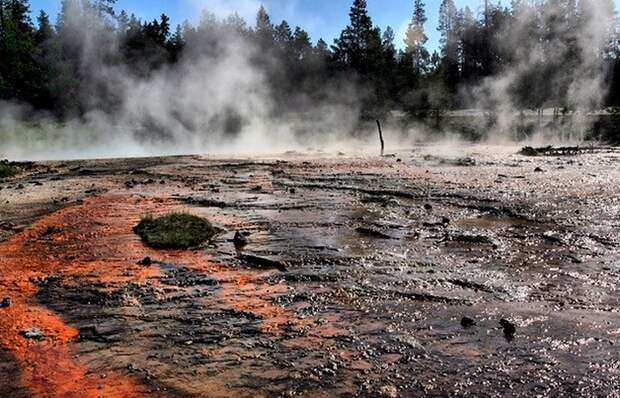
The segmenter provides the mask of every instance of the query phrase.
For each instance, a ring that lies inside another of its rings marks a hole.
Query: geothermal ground
[[[0,397],[280,397],[552,396],[619,397],[620,385],[620,151],[609,147],[525,157],[515,148],[466,147],[454,152],[425,146],[384,158],[291,154],[276,159],[221,159],[195,156],[162,158],[34,163],[23,165],[24,173],[0,183]],[[146,248],[132,230],[142,216],[166,214],[175,210],[209,218],[221,231],[211,243],[184,252]],[[234,239],[236,232],[247,233],[247,246]]]

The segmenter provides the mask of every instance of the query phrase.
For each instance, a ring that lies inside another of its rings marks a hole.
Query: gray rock
[[[20,335],[27,339],[38,340],[42,340],[45,338],[45,334],[39,329],[34,327],[32,328],[26,329],[19,332]]]
[[[476,324],[475,320],[466,316],[464,316],[461,320],[461,326],[464,328],[468,328],[476,325]]]
[[[499,322],[503,329],[505,337],[509,339],[513,338],[516,332],[516,325],[513,323],[505,319],[501,319],[500,322]]]
[[[0,303],[0,308],[6,308],[11,306],[12,302],[11,298],[9,297],[4,297]]]

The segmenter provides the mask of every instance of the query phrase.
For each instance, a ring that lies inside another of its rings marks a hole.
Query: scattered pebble
[[[461,326],[464,328],[468,328],[476,325],[476,323],[474,319],[470,318],[471,317],[464,316],[461,320]]]
[[[0,308],[6,308],[11,306],[12,302],[11,298],[9,297],[4,297],[0,303]]]
[[[501,319],[500,322],[499,322],[503,329],[505,337],[510,339],[513,338],[516,332],[516,325],[513,323],[505,319]]]
[[[153,263],[151,258],[148,256],[137,262],[138,265],[147,266],[151,266],[152,264]]]
[[[19,334],[23,337],[27,339],[38,340],[43,340],[45,337],[44,333],[39,329],[37,328],[30,328],[28,329],[22,330]]]
[[[385,385],[380,388],[380,395],[384,397],[395,398],[399,396],[398,391],[398,390],[395,386],[391,385]]]
[[[242,233],[238,231],[237,231],[233,239],[233,242],[236,247],[241,247],[246,246],[249,242],[248,237],[247,239],[247,234]]]

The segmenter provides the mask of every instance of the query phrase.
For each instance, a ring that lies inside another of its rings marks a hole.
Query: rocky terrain
[[[619,397],[620,385],[620,151],[613,148],[521,151],[517,148],[474,146],[463,148],[417,147],[383,157],[289,153],[273,158],[224,159],[199,156],[31,163],[19,165],[21,174],[0,180],[0,397],[285,397],[548,396]],[[164,215],[174,211],[207,217],[220,231],[211,242],[188,250],[155,250],[144,245],[131,229],[146,215]]]

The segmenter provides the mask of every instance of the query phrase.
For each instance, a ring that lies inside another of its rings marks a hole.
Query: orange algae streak
[[[285,309],[272,303],[269,298],[286,291],[286,285],[271,285],[262,281],[269,273],[238,270],[213,262],[203,251],[155,251],[145,247],[133,233],[132,228],[143,214],[158,214],[181,209],[178,202],[145,199],[132,196],[107,195],[88,200],[82,205],[61,210],[43,218],[22,232],[0,244],[0,289],[14,301],[10,308],[0,309],[0,346],[11,351],[20,368],[20,385],[28,388],[35,397],[152,397],[163,396],[150,393],[148,387],[141,385],[133,378],[111,372],[105,376],[91,373],[79,361],[72,352],[72,345],[79,333],[76,329],[64,323],[60,316],[36,303],[37,280],[53,275],[68,276],[95,275],[100,282],[141,282],[159,274],[158,267],[140,267],[135,262],[145,256],[186,267],[194,272],[205,272],[221,283],[216,298],[222,305],[239,311],[250,312],[260,317],[263,332],[278,336],[283,326],[305,327],[307,323],[294,317]],[[43,341],[27,340],[18,333],[33,326],[39,329],[46,335]],[[0,375],[0,383],[16,382]]]
[[[283,326],[289,325],[293,326],[293,321],[296,321],[294,326],[301,327],[298,320],[292,317],[288,311],[281,307],[273,304],[266,298],[286,291],[284,286],[272,286],[260,284],[256,281],[256,277],[250,277],[246,275],[242,275],[237,282],[222,284],[220,296],[227,304],[239,311],[252,313],[262,318],[260,327],[262,332],[274,335],[279,335]]]
[[[149,393],[148,388],[140,385],[135,379],[111,373],[105,376],[92,374],[82,366],[72,352],[72,342],[78,337],[78,330],[65,324],[57,314],[37,304],[34,297],[38,291],[35,280],[51,275],[76,274],[94,271],[87,261],[89,257],[106,251],[90,242],[106,232],[93,217],[98,212],[94,209],[105,210],[108,199],[93,199],[83,206],[65,209],[44,218],[0,245],[0,289],[12,299],[11,307],[0,309],[0,347],[10,350],[20,369],[19,380],[8,380],[9,375],[0,375],[0,383],[15,384],[26,388],[36,397],[72,397],[81,398],[158,396]],[[30,328],[38,328],[46,337],[42,341],[28,340],[19,333]],[[117,232],[114,225],[110,231]]]

